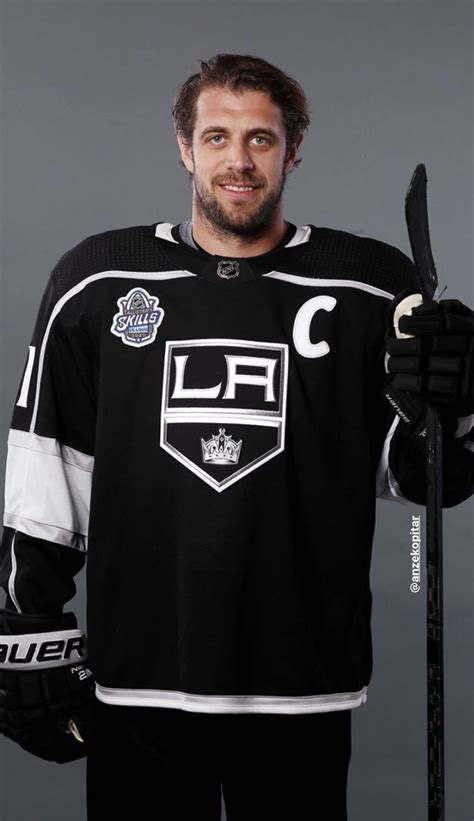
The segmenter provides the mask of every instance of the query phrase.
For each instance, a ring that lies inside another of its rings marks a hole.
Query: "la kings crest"
[[[166,342],[163,378],[160,445],[184,466],[202,480],[219,492],[241,479],[284,450],[288,373],[288,344],[221,338],[204,339],[170,340]]]

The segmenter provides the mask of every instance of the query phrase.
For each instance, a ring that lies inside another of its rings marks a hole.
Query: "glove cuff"
[[[77,626],[77,621],[73,612],[63,614],[57,618],[19,613],[0,609],[0,669],[22,671],[47,669],[85,662],[87,658],[87,647],[86,636]]]

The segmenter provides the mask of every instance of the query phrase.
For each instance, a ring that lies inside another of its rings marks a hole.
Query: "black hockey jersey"
[[[226,258],[189,247],[180,240],[178,225],[162,222],[102,232],[88,237],[64,254],[53,269],[44,293],[15,402],[8,442],[1,576],[8,608],[27,613],[57,614],[75,593],[74,577],[86,562],[88,663],[95,677],[97,697],[108,704],[155,706],[202,712],[300,713],[354,708],[365,702],[372,669],[370,568],[376,497],[424,504],[424,466],[400,431],[399,420],[383,396],[385,309],[396,293],[414,285],[414,266],[406,255],[389,244],[334,229],[289,224],[288,236],[271,252],[251,258]],[[469,432],[457,437],[457,457],[445,478],[445,505],[456,505],[471,494]]]

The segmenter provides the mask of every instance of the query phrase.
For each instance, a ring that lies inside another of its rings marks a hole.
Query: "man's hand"
[[[56,618],[22,614],[0,609],[0,732],[30,753],[46,760],[63,763],[87,756],[87,744],[93,732],[96,702],[94,681],[91,671],[83,664],[85,653],[74,614],[66,613]]]
[[[391,388],[411,394],[412,398],[436,406],[449,417],[465,417],[474,414],[474,313],[468,306],[457,300],[424,301],[411,309],[411,314],[398,316],[402,301],[412,292],[402,291],[388,306],[386,317],[387,328],[385,336],[387,353],[386,370],[388,374],[387,383]],[[395,334],[394,319],[398,324],[399,331],[410,336],[398,339]]]

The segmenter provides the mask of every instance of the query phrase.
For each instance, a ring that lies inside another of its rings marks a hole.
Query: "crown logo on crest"
[[[207,442],[201,437],[202,454],[204,463],[223,464],[237,464],[239,459],[243,439],[237,442],[229,435],[225,435],[225,428],[219,428],[219,434],[213,435]]]

